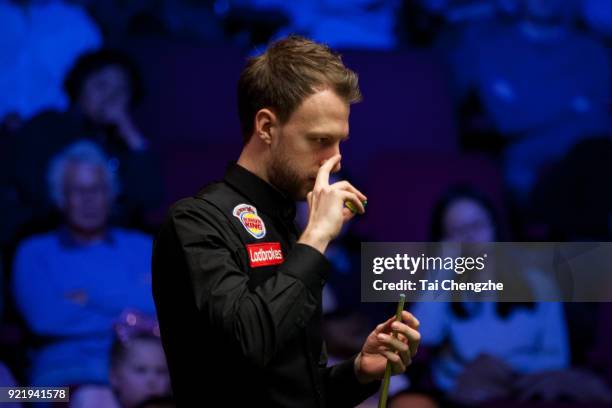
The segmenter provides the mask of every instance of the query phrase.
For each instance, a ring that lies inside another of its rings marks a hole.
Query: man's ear
[[[269,109],[265,108],[258,111],[255,116],[254,137],[256,137],[263,141],[266,145],[271,145],[273,140],[273,130],[277,127],[279,123],[278,118],[274,112]]]

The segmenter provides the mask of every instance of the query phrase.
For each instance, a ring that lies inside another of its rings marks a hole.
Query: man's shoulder
[[[53,231],[44,233],[31,236],[25,239],[18,245],[17,250],[20,253],[24,253],[46,251],[52,250],[58,246],[58,239],[59,239],[57,231]]]
[[[177,201],[171,206],[167,214],[167,219],[172,220],[183,217],[195,217],[215,220],[222,219],[226,211],[226,206],[240,198],[240,195],[225,182],[214,182],[202,188],[193,196],[184,198]]]
[[[173,204],[168,211],[165,220],[156,236],[154,247],[158,250],[170,242],[177,243],[181,246],[196,242],[200,244],[206,240],[215,240],[220,237],[225,242],[233,237],[236,233],[231,220],[232,211],[227,204],[236,199],[235,195],[240,196],[226,184],[221,182],[208,185],[193,196],[181,199]]]
[[[117,239],[120,243],[124,243],[129,245],[133,247],[149,247],[152,242],[152,238],[150,235],[140,231],[139,230],[129,229],[118,227],[113,227],[110,232],[113,238]]]

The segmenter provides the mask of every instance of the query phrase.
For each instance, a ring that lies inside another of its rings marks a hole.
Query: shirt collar
[[[65,224],[58,229],[58,234],[60,245],[66,248],[74,249],[88,246],[76,241]],[[112,245],[115,243],[115,239],[110,228],[108,228],[105,233],[103,240],[97,242],[102,242],[107,245]]]
[[[293,221],[296,214],[296,207],[295,202],[287,197],[279,190],[253,173],[241,166],[233,162],[228,165],[224,180],[233,187],[249,199],[259,209],[270,215]]]

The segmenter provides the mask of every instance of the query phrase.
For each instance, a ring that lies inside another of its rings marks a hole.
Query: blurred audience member
[[[129,111],[142,97],[142,86],[138,72],[128,57],[120,52],[111,50],[102,50],[83,55],[73,67],[65,80],[64,85],[71,101],[71,108],[65,112],[48,112],[38,116],[24,126],[17,138],[12,155],[13,178],[23,206],[34,208],[34,214],[46,220],[52,203],[41,194],[45,184],[45,172],[51,157],[75,141],[84,137],[94,141],[103,147],[120,179],[122,190],[117,198],[112,221],[129,226],[141,226],[144,211],[156,208],[160,204],[162,192],[158,166],[147,140],[138,130]]]
[[[517,202],[524,205],[538,175],[544,167],[565,154],[579,141],[590,135],[604,132],[608,125],[607,104],[610,98],[610,62],[607,50],[594,39],[577,31],[572,23],[575,17],[574,3],[560,0],[524,0],[522,16],[515,24],[501,26],[485,35],[467,36],[457,52],[453,67],[457,92],[465,103],[472,106],[468,111],[472,118],[465,121],[469,126],[462,129],[468,139],[482,133],[499,135],[506,145],[502,147],[506,181]]]
[[[145,402],[153,404],[156,400],[161,408],[163,403],[170,403],[170,381],[164,353],[160,338],[159,327],[156,321],[134,310],[126,310],[120,317],[118,322],[115,326],[115,339],[111,348],[110,357],[110,386],[89,385],[77,388],[72,395],[70,408],[138,408]]]
[[[15,257],[13,272],[13,294],[17,307],[35,338],[30,375],[30,384],[38,386],[52,386],[90,384],[106,384],[108,380],[108,354],[112,342],[112,324],[124,309],[133,308],[154,316],[154,307],[151,291],[150,258],[152,242],[150,237],[137,232],[109,226],[109,216],[117,189],[117,182],[114,171],[100,149],[90,142],[79,142],[72,145],[53,160],[49,172],[49,185],[52,199],[64,215],[65,224],[57,230],[30,238],[20,244]]]
[[[62,81],[66,73],[80,54],[99,47],[102,41],[100,33],[96,25],[83,9],[77,5],[61,0],[0,0],[0,78],[0,124],[16,128],[21,120],[26,120],[45,109],[65,109],[68,105],[68,99],[62,89]]]
[[[509,399],[518,396],[559,397],[559,390],[543,382],[534,386],[539,373],[567,368],[569,360],[568,342],[562,307],[557,303],[516,303],[470,302],[464,300],[460,302],[441,302],[415,303],[411,309],[421,322],[423,355],[431,358],[425,364],[431,367],[430,376],[433,388],[427,386],[427,381],[416,380],[415,392],[422,391],[436,396],[441,401],[472,405],[489,401]],[[445,194],[434,209],[432,220],[432,241],[446,241],[468,243],[481,243],[500,241],[501,235],[499,219],[490,201],[479,192],[468,187],[456,187]]]
[[[128,313],[125,317],[122,327],[117,328],[117,340],[111,350],[111,364],[110,381],[122,408],[135,408],[150,398],[166,396],[170,393],[170,380],[164,352],[160,338],[159,327],[156,322],[134,313]]]

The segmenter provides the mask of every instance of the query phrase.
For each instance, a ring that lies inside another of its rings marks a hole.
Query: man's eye
[[[317,138],[316,141],[317,143],[324,144],[328,143],[328,139],[326,138]]]

